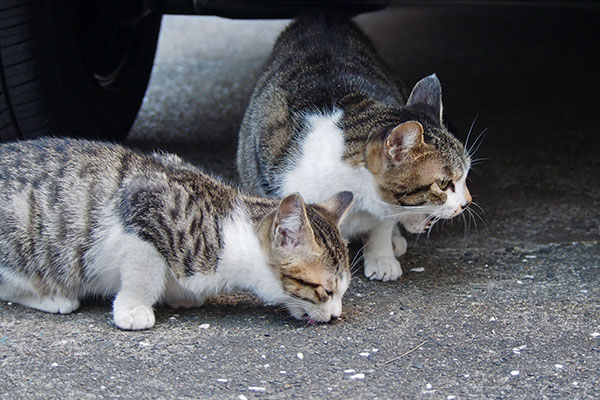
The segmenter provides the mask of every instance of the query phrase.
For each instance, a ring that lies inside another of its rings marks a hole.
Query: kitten
[[[285,305],[293,317],[313,322],[326,322],[341,315],[343,295],[350,282],[347,248],[337,226],[342,221],[352,202],[352,193],[341,192],[318,204],[305,206],[301,195],[291,194],[280,201],[246,195],[208,176],[176,156],[164,154],[144,155],[116,145],[68,139],[41,139],[32,141],[0,144],[0,298],[51,313],[70,313],[78,308],[80,299],[89,296],[116,296],[113,305],[114,324],[123,329],[147,329],[156,323],[152,308],[155,303],[165,303],[173,308],[198,306],[208,297],[238,289],[250,290],[266,302]]]
[[[353,191],[356,203],[342,226],[342,233],[347,237],[362,235],[366,243],[364,249],[364,272],[367,277],[386,281],[396,279],[403,273],[396,257],[405,253],[407,244],[397,225],[400,221],[411,233],[423,232],[439,219],[453,218],[472,203],[466,182],[471,160],[463,146],[447,129],[442,122],[441,84],[434,74],[416,83],[407,99],[403,94],[369,40],[351,20],[322,15],[298,18],[280,36],[252,95],[240,129],[237,164],[243,185],[249,190],[265,196],[280,196],[298,191],[307,201],[319,201],[341,190]]]

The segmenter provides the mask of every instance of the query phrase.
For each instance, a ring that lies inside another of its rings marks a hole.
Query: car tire
[[[160,29],[161,15],[146,9],[131,15],[122,12],[117,0],[3,0],[0,4],[0,141],[34,138],[41,136],[69,136],[119,140],[125,137],[132,125],[139,109],[149,80]]]

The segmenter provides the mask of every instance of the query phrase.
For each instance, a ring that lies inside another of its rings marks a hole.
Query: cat
[[[405,253],[408,246],[397,225],[400,221],[409,232],[418,233],[428,230],[437,220],[455,217],[471,204],[472,199],[466,183],[471,161],[463,146],[444,126],[442,116],[441,83],[435,74],[426,77],[416,83],[409,96],[405,96],[367,36],[350,19],[326,15],[299,17],[280,34],[253,92],[240,128],[237,165],[243,187],[252,192],[265,196],[281,196],[298,191],[307,201],[319,201],[342,189],[353,192],[356,202],[341,228],[346,238],[361,236],[364,241],[364,272],[367,277],[385,281],[398,279],[403,273],[397,257]]]
[[[77,309],[81,299],[90,296],[114,296],[113,309],[114,324],[123,330],[151,329],[155,322],[152,305],[164,302],[173,308],[199,306],[208,297],[238,289],[250,290],[266,302],[284,305],[293,317],[311,323],[328,321],[341,315],[343,296],[351,281],[346,244],[338,229],[352,202],[351,192],[341,192],[318,204],[306,205],[299,194],[291,194],[281,200],[250,196],[207,175],[175,155],[154,153],[147,155],[113,144],[71,139],[44,138],[36,140],[0,144],[0,299],[52,313],[68,314]]]

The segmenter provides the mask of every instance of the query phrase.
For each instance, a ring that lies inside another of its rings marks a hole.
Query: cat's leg
[[[162,302],[166,304],[171,308],[176,309],[187,309],[202,306],[204,299],[197,296],[190,290],[181,285],[175,276],[171,272],[168,275],[164,296]]]
[[[60,295],[44,296],[40,297],[32,294],[19,297],[14,300],[16,303],[39,310],[51,313],[69,314],[79,308],[80,303],[78,299],[71,299]]]
[[[402,274],[400,263],[395,257],[391,238],[393,229],[397,222],[395,219],[388,219],[382,221],[378,224],[369,232],[364,251],[364,270],[365,276],[371,279],[386,281],[398,279]]]
[[[163,295],[168,267],[160,253],[150,244],[132,235],[129,234],[123,247],[128,251],[122,255],[120,271],[121,285],[113,304],[113,316],[115,324],[121,329],[130,330],[150,329],[156,321],[152,307]]]
[[[392,240],[393,251],[395,257],[399,257],[405,254],[407,250],[407,241],[402,235],[399,227],[397,223],[396,223],[393,228],[391,240]]]
[[[0,286],[0,299],[6,301],[12,302],[42,311],[52,313],[68,314],[79,308],[80,304],[78,298],[70,298],[57,293],[53,295],[43,295],[38,293],[31,284],[26,279],[14,275],[8,279],[5,275]]]

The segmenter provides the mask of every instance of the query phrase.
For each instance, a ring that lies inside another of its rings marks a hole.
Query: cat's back
[[[361,103],[365,100],[379,104],[397,106],[403,103],[402,93],[369,39],[350,18],[325,14],[301,16],[285,29],[275,43],[272,53],[250,99],[240,130],[237,162],[242,182],[246,189],[267,196],[280,195],[281,179],[286,170],[290,169],[299,153],[299,149],[308,131],[311,116],[343,115],[347,110],[346,103],[350,106]]]
[[[6,143],[0,144],[0,183],[5,187],[30,187],[34,189],[39,189],[44,186],[61,186],[77,180],[93,179],[117,169],[128,152],[125,148],[113,145],[89,141],[82,141],[74,139],[43,138],[35,140]]]
[[[395,85],[392,79],[370,40],[350,18],[326,14],[300,16],[284,30],[276,41],[270,58],[266,64],[265,71],[257,83],[254,96],[263,92],[280,91],[284,94],[294,111],[301,112],[330,109],[342,97],[361,86],[365,89],[370,85],[378,83],[393,90]]]

